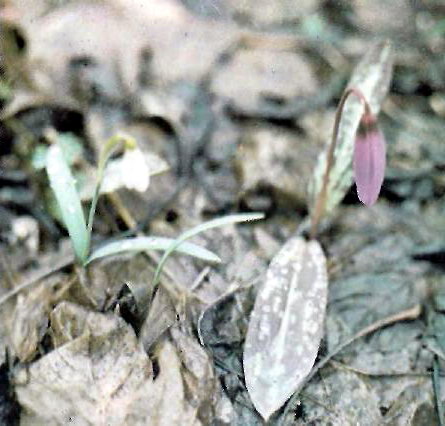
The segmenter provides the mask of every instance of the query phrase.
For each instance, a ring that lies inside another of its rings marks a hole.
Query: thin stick
[[[325,365],[335,356],[355,341],[377,330],[398,322],[406,320],[414,320],[421,314],[421,309],[419,304],[413,307],[390,316],[377,321],[361,330],[350,338],[340,344],[329,354],[315,365],[310,374],[306,377],[306,383]]]
[[[327,192],[330,172],[334,161],[334,155],[337,143],[339,129],[344,106],[349,95],[353,94],[357,96],[365,107],[365,112],[369,114],[370,108],[363,94],[358,89],[352,88],[347,88],[344,92],[339,103],[339,105],[336,112],[332,137],[327,156],[326,167],[323,179],[321,190],[316,200],[312,221],[310,234],[310,238],[313,239],[316,237],[318,226],[325,209]]]
[[[130,212],[125,206],[122,201],[120,197],[117,193],[111,193],[106,195],[112,203],[114,207],[117,211],[119,215],[129,229],[137,229],[137,222],[133,217]],[[136,235],[142,235],[140,232]]]
[[[350,366],[337,361],[331,360],[330,362],[332,366],[336,367],[336,368],[357,373],[364,376],[375,377],[431,377],[431,373],[427,372],[416,371],[406,372],[386,372],[382,371],[378,372],[370,372],[363,369]],[[445,373],[442,373],[441,376],[445,376]]]

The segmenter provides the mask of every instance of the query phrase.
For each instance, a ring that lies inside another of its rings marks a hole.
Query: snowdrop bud
[[[361,202],[368,206],[376,202],[383,182],[386,163],[386,150],[384,137],[377,125],[376,119],[369,111],[364,113],[361,119],[354,146],[353,167],[358,196]]]

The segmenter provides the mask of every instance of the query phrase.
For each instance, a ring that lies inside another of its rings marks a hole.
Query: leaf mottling
[[[315,241],[307,242],[299,237],[294,237],[286,243],[272,261],[267,272],[266,280],[259,293],[250,321],[246,340],[244,356],[244,368],[247,388],[253,403],[262,416],[267,420],[301,386],[304,379],[310,371],[315,360],[322,335],[327,296],[326,261],[320,245]]]

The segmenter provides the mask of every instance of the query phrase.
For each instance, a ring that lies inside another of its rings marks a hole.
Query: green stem
[[[99,159],[98,168],[95,191],[92,200],[89,212],[87,227],[88,243],[87,247],[91,246],[90,245],[93,225],[94,217],[100,192],[100,190],[106,165],[111,155],[118,144],[122,142],[126,147],[133,148],[136,146],[136,141],[132,137],[125,135],[119,134],[115,135],[108,139],[100,155]]]

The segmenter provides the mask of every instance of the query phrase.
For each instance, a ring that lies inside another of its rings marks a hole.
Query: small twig
[[[190,288],[191,293],[192,292],[196,290],[202,283],[206,277],[209,273],[211,269],[209,266],[206,266],[198,275],[192,284]]]
[[[117,193],[111,193],[107,195],[108,197],[117,211],[119,216],[124,222],[126,226],[130,229],[137,229],[137,223],[130,212],[125,206],[122,201],[120,197]]]
[[[380,329],[397,322],[417,319],[421,312],[421,308],[419,304],[413,307],[377,321],[361,330],[339,345],[330,353],[315,365],[310,374],[306,377],[306,382],[310,381],[312,377],[334,357],[348,346],[357,340]]]
[[[383,372],[385,371],[373,373],[362,369],[350,366],[337,361],[331,360],[330,362],[334,367],[352,372],[357,373],[363,376],[376,377],[431,377],[431,373],[423,371],[423,372],[418,371],[404,372]],[[442,373],[441,376],[445,376],[445,373]]]

